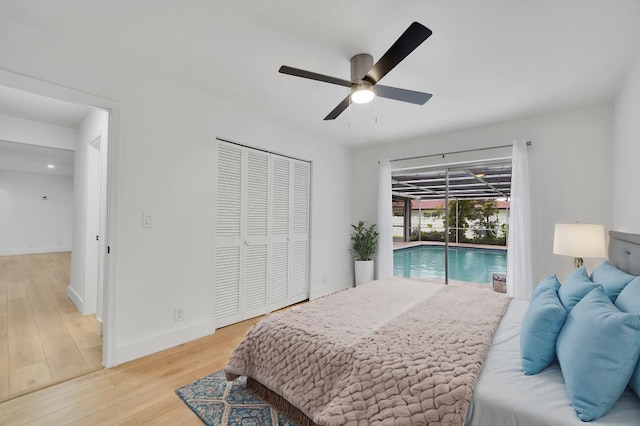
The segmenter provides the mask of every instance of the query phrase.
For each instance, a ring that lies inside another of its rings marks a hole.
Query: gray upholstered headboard
[[[615,231],[610,231],[609,234],[610,237],[608,253],[610,263],[619,269],[632,275],[640,276],[640,235],[636,234],[632,234]]]

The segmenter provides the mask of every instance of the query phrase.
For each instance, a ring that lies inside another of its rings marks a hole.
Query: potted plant
[[[352,245],[351,250],[355,263],[355,282],[356,286],[363,283],[373,281],[374,277],[374,263],[372,257],[376,251],[378,243],[378,238],[379,234],[374,223],[367,227],[364,221],[359,221],[357,225],[352,225],[353,230],[351,236]]]

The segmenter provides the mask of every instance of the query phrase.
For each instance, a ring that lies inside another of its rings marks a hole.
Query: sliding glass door
[[[405,229],[401,243],[397,241],[394,255],[394,274],[408,277],[433,279],[447,283],[453,280],[481,284],[493,283],[493,274],[503,275],[506,270],[506,243],[511,182],[511,160],[500,159],[445,166],[433,166],[393,172],[394,216],[404,198],[404,206],[410,206],[410,211],[405,207],[402,221]],[[394,225],[400,226],[399,217],[395,217]]]

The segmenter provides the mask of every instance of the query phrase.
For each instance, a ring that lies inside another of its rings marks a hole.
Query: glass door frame
[[[512,159],[510,158],[507,160],[503,158],[497,159],[489,159],[470,162],[458,165],[446,166],[444,167],[445,173],[445,285],[449,285],[449,256],[450,234],[449,212],[450,190],[449,186],[450,178],[450,171],[455,170],[463,170],[475,167],[505,164],[512,164]],[[459,231],[458,225],[456,222],[456,237]],[[507,218],[507,226],[508,224],[508,216]]]

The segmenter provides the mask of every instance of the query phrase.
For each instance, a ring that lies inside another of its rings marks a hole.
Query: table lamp
[[[604,225],[575,223],[577,224],[555,224],[553,252],[555,254],[575,257],[574,264],[577,269],[583,266],[583,257],[592,258],[606,258],[605,234]]]

